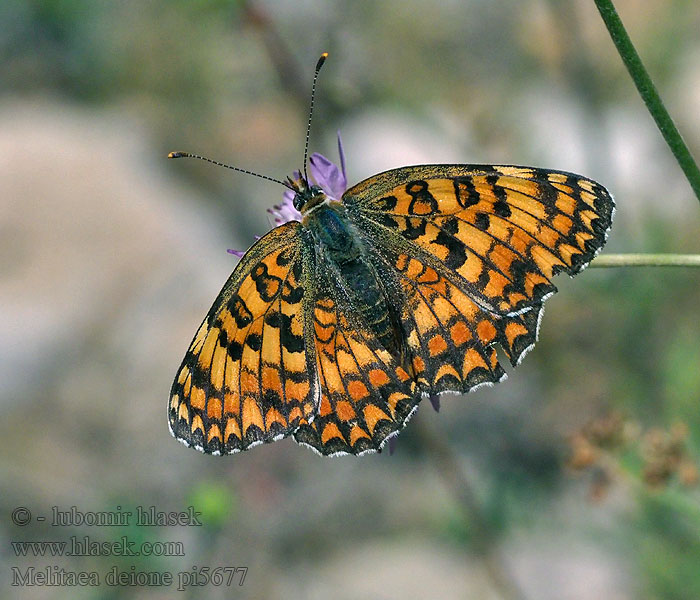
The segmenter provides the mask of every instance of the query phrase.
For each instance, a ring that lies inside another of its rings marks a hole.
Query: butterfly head
[[[327,200],[327,196],[320,186],[312,184],[296,171],[295,178],[288,178],[288,181],[294,193],[292,203],[295,210],[302,214],[319,205]]]
[[[283,202],[268,210],[273,216],[275,226],[291,220],[301,220],[302,213],[305,213],[328,200],[340,200],[347,189],[347,181],[345,169],[345,161],[341,138],[338,132],[338,147],[340,159],[339,165],[319,153],[313,153],[309,160],[310,179],[299,170],[293,172],[293,177],[288,177],[284,185],[288,188],[283,195]]]

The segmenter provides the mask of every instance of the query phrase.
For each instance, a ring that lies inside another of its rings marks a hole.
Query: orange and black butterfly
[[[614,202],[604,186],[573,173],[527,167],[482,165],[422,165],[395,169],[375,175],[344,191],[344,159],[342,173],[321,155],[311,156],[312,174],[319,186],[298,171],[288,182],[287,204],[275,211],[281,224],[255,243],[241,259],[195,335],[172,386],[168,408],[171,433],[182,442],[210,454],[229,454],[288,436],[324,455],[373,453],[404,427],[423,397],[449,392],[463,393],[504,380],[505,372],[497,360],[497,344],[515,367],[535,344],[544,301],[556,291],[551,278],[561,271],[573,276],[583,269],[604,245],[614,212]],[[171,156],[197,156],[174,152]]]

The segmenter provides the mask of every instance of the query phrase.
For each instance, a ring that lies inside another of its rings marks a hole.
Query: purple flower
[[[310,159],[311,176],[329,197],[335,200],[339,200],[347,189],[347,182],[344,153],[340,134],[338,131],[338,149],[340,161],[340,168],[324,156],[318,153],[313,153]]]
[[[291,221],[301,221],[301,213],[293,206],[293,200],[295,193],[290,190],[286,190],[283,195],[283,199],[281,203],[267,209],[267,211],[271,216],[271,225],[275,227]]]
[[[243,257],[247,251],[243,251],[234,249],[227,249],[227,252],[234,255],[239,258],[239,259]],[[254,237],[256,241],[260,239],[261,236],[255,235]]]
[[[295,191],[287,189],[283,193],[283,199],[281,204],[272,206],[274,207],[266,210],[273,217],[272,221],[273,227],[293,220],[300,221],[302,217],[300,212],[294,207],[293,202],[295,195]],[[294,170],[292,179],[296,181],[300,180],[302,176],[299,170]]]
[[[347,181],[345,165],[345,159],[340,132],[337,133],[340,167],[319,153],[313,153],[309,160],[311,177],[317,185],[321,187],[325,194],[333,200],[339,200],[347,188]],[[301,221],[302,215],[293,205],[295,192],[287,189],[283,194],[282,202],[266,210],[271,216],[271,225],[275,227],[291,221]],[[228,248],[227,252],[241,258],[246,252]],[[298,170],[293,173],[293,179],[298,181],[302,176]]]

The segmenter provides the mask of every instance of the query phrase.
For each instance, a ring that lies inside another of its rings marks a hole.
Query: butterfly
[[[544,301],[557,291],[551,280],[560,271],[574,277],[595,257],[606,241],[614,213],[614,201],[606,189],[595,181],[572,173],[528,167],[488,165],[418,165],[381,172],[343,191],[344,161],[341,148],[342,175],[316,155],[316,181],[328,175],[320,186],[300,171],[287,180],[287,218],[256,242],[242,257],[196,333],[172,384],[168,408],[169,429],[178,440],[208,454],[230,454],[289,436],[323,455],[375,453],[405,426],[423,398],[448,392],[464,393],[502,381],[507,376],[497,357],[498,345],[515,367],[536,343]]]

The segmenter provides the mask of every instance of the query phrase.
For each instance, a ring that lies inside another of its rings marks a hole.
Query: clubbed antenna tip
[[[324,52],[320,56],[316,65],[315,70],[316,72],[320,71],[320,70],[328,56],[328,52]]]
[[[312,86],[310,104],[309,115],[306,134],[303,165],[304,179],[308,182],[307,165],[308,151],[310,131],[314,105],[314,100],[317,80],[320,70],[328,56],[328,52],[323,52],[319,58],[316,65]]]

